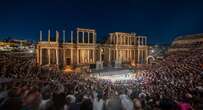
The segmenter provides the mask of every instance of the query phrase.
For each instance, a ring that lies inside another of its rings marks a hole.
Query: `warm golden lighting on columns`
[[[59,63],[59,59],[58,52],[58,47],[56,50],[56,65],[60,64]]]
[[[79,31],[77,31],[77,43],[79,43]]]
[[[77,49],[77,64],[79,64],[79,49]]]
[[[50,48],[48,48],[48,63],[50,66],[50,58],[51,60],[50,55]]]
[[[109,47],[109,58],[108,56],[109,60],[109,64],[111,61],[111,51]]]
[[[40,49],[40,65],[42,65],[42,49],[40,47],[39,51]]]
[[[71,64],[73,64],[73,48],[71,48]]]
[[[140,51],[138,47],[138,56],[137,59],[138,57],[137,61],[139,65],[140,63]]]
[[[50,44],[50,39],[51,35],[50,28],[48,31],[48,41]]]
[[[65,53],[66,49],[63,49],[63,64],[65,67],[66,63],[66,57]]]
[[[60,32],[56,31],[56,42],[59,42],[59,33]]]

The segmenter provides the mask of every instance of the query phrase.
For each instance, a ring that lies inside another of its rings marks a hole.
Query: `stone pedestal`
[[[96,70],[99,70],[103,69],[103,61],[96,61]]]
[[[121,61],[119,60],[115,60],[115,63],[114,68],[121,68]]]

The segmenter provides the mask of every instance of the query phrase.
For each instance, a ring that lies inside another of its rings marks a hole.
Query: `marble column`
[[[63,30],[63,43],[65,43],[65,30]]]
[[[87,57],[88,63],[90,63],[89,58],[90,54],[89,56],[89,52],[90,50],[89,49],[87,50],[88,54],[88,59]]]
[[[85,43],[84,40],[84,36],[85,38],[84,33],[85,32],[82,32],[82,36],[83,40],[82,38],[83,43]]]
[[[50,65],[51,64],[50,59],[51,59],[50,54],[50,48],[48,48],[48,64]]]
[[[35,50],[36,52],[36,61],[38,65],[40,62],[40,57],[39,53],[40,55],[40,50],[38,46]]]
[[[66,63],[66,57],[65,52],[66,54],[66,49],[63,49],[63,64],[65,67]]]
[[[118,60],[118,50],[116,48],[116,60]]]
[[[130,56],[130,61],[132,61],[132,57],[131,50],[132,52],[131,48],[129,51],[131,52],[129,52]]]
[[[147,37],[145,37],[145,45],[147,45]]]
[[[77,64],[79,64],[79,49],[77,49]]]
[[[144,50],[146,51],[145,60],[146,58],[146,63],[148,63],[147,57],[148,55],[148,49]]]
[[[110,42],[108,43],[112,44],[112,36],[110,34]]]
[[[113,36],[114,40],[114,44],[116,44],[116,36],[115,35]]]
[[[59,59],[58,52],[58,47],[56,50],[56,65],[60,64],[59,63]]]
[[[137,63],[140,64],[140,50],[138,48],[138,58],[137,56],[138,60],[137,58]]]
[[[79,31],[77,31],[77,43],[79,43]]]
[[[71,48],[71,64],[73,64],[73,48]]]
[[[109,47],[109,58],[108,56],[109,60],[109,64],[111,61],[111,49]]]
[[[42,65],[42,48],[40,48],[40,56],[39,54],[40,60],[40,65]]]

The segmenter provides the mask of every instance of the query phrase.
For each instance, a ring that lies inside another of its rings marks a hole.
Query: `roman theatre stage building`
[[[61,66],[63,67],[69,65],[75,65],[79,66],[82,65],[93,65],[98,63],[99,64],[106,66],[119,67],[123,65],[124,64],[126,64],[134,66],[141,64],[147,64],[148,49],[147,42],[147,37],[145,36],[139,36],[134,33],[117,32],[109,33],[109,34],[103,42],[99,43],[96,42],[96,31],[93,29],[76,28],[76,30],[72,31],[71,30],[70,38],[68,41],[67,38],[65,30],[60,33],[56,31],[54,36],[51,36],[51,32],[52,31],[48,30],[48,40],[43,40],[43,33],[44,32],[40,31],[40,39],[36,46],[36,60],[38,64],[43,65],[52,65]]]

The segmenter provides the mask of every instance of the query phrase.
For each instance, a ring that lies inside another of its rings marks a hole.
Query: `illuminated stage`
[[[135,79],[134,74],[134,70],[127,68],[105,68],[101,70],[94,70],[93,69],[92,74],[91,76],[99,79],[108,80],[113,82],[117,81],[136,80],[138,79]]]

